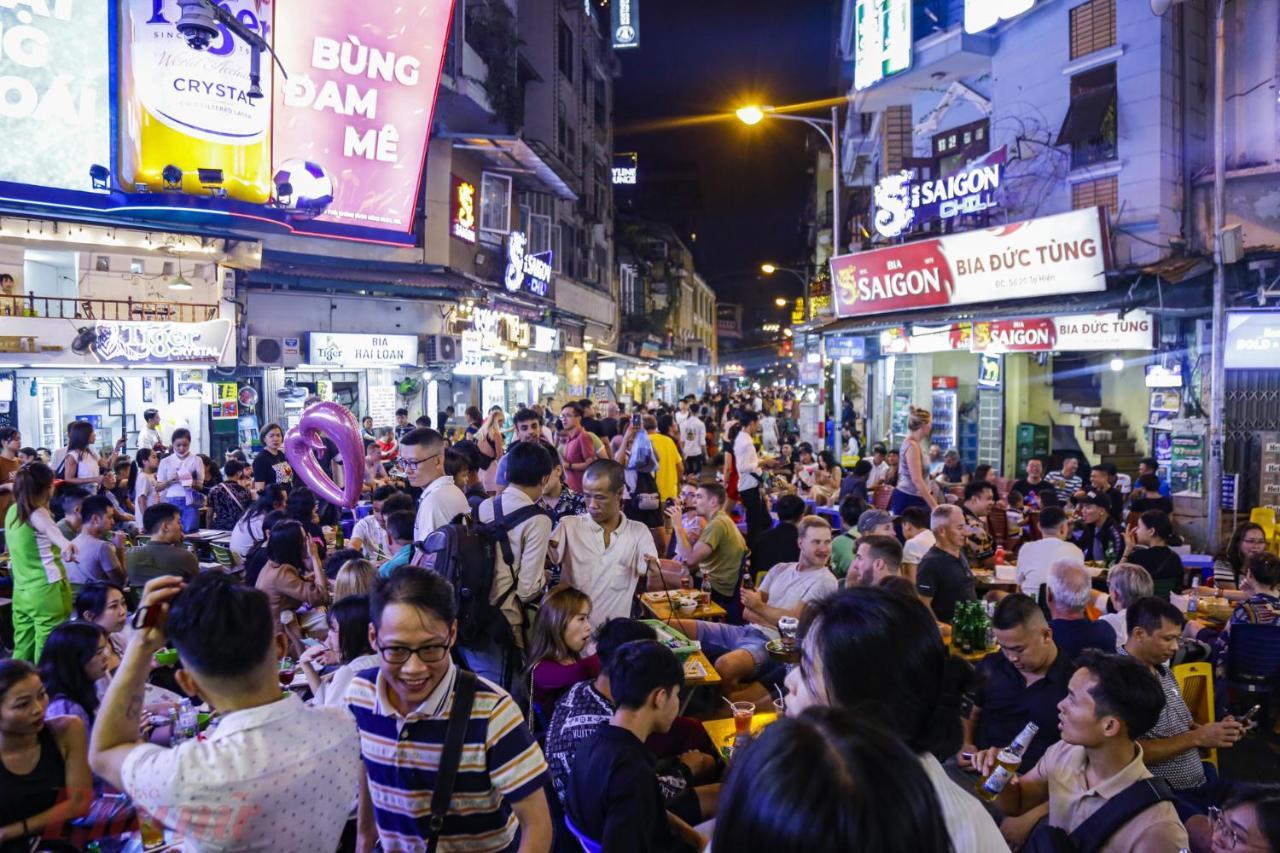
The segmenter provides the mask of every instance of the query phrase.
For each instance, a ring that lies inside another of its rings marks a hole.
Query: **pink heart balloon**
[[[363,444],[358,423],[354,415],[346,408],[338,403],[324,401],[315,404],[305,410],[299,423],[285,435],[283,450],[295,473],[319,498],[337,506],[352,508],[357,504],[361,491],[363,479],[362,472]],[[322,468],[313,451],[325,449],[321,436],[327,436],[336,446],[346,474],[344,488],[340,489]]]

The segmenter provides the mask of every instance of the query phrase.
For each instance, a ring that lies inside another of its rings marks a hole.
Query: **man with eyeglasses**
[[[450,584],[434,572],[405,567],[378,581],[370,597],[370,641],[380,659],[378,668],[357,673],[344,697],[359,729],[365,773],[361,775],[356,850],[371,851],[379,840],[385,850],[430,850],[431,808],[450,718],[459,691],[474,677],[474,695],[449,808],[438,833],[439,850],[548,852],[552,841],[552,826],[545,792],[548,768],[515,703],[505,691],[482,677],[460,672],[449,656],[457,637],[455,596]]]
[[[445,472],[444,463],[445,443],[443,437],[433,429],[419,428],[407,433],[400,441],[400,454],[397,464],[404,472],[410,485],[422,489],[414,530],[414,540],[420,542],[436,529],[451,522],[459,515],[470,515],[470,506],[465,495]]]
[[[648,571],[658,571],[658,560],[653,538],[648,527],[623,515],[622,500],[624,478],[622,465],[612,460],[597,460],[585,471],[583,492],[588,514],[563,517],[552,535],[549,552],[552,560],[562,566],[562,581],[587,594],[592,603],[589,621],[593,627],[598,627],[614,617],[630,617],[637,583]]]

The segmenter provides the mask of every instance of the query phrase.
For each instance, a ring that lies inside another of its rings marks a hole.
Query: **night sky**
[[[632,207],[639,213],[673,224],[688,243],[691,231],[699,271],[723,300],[747,303],[747,327],[783,313],[772,305],[775,295],[797,296],[800,284],[791,276],[758,281],[759,264],[766,261],[798,267],[807,255],[799,224],[812,182],[813,145],[824,145],[815,132],[796,122],[765,121],[749,129],[734,118],[651,130],[653,124],[732,111],[746,102],[779,105],[817,100],[835,96],[832,29],[836,3],[807,0],[639,0],[641,48],[621,51],[622,76],[615,84],[615,150],[639,152],[639,187]],[[664,178],[673,174],[687,176],[686,184],[695,182],[700,200]],[[618,193],[619,209],[627,209],[627,199]],[[646,172],[656,180],[646,189]]]

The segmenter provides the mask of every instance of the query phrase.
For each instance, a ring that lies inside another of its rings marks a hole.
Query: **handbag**
[[[458,669],[444,744],[442,749],[432,798],[427,839],[427,853],[435,853],[450,805],[464,743],[466,728],[470,720],[477,684],[477,676],[468,670]]]

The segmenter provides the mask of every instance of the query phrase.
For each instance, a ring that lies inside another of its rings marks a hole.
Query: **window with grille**
[[[1072,188],[1072,201],[1074,209],[1084,209],[1099,206],[1107,207],[1108,213],[1114,216],[1118,207],[1118,181],[1116,176],[1111,176],[1074,184]]]
[[[510,218],[512,183],[511,178],[503,175],[485,172],[482,176],[481,189],[480,230],[494,233],[507,234],[510,230]]]
[[[1115,0],[1090,0],[1070,10],[1070,55],[1073,60],[1116,44],[1116,23]]]

